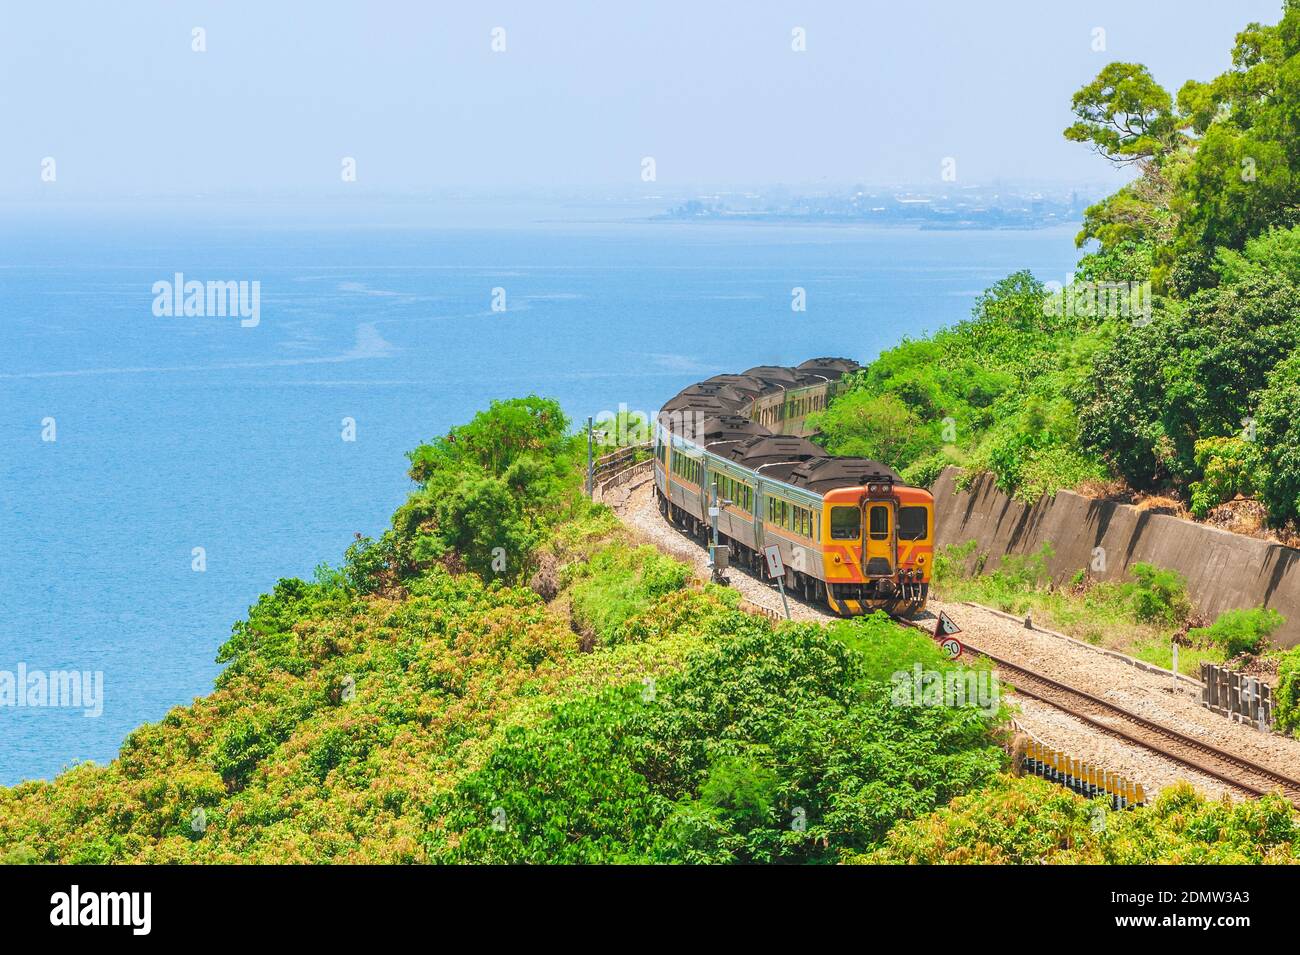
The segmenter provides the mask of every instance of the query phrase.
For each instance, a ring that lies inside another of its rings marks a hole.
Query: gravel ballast
[[[1195,688],[1183,680],[1175,692],[1172,678],[1138,668],[1090,646],[1024,627],[1023,623],[966,603],[941,601],[932,597],[927,608],[934,614],[943,611],[963,629],[959,638],[1050,678],[1085,691],[1177,731],[1291,776],[1300,776],[1300,741],[1238,724],[1199,705]],[[1035,700],[1018,698],[1017,724],[1040,742],[1142,784],[1150,796],[1182,779],[1210,797],[1219,797],[1229,791],[1223,784],[1145,749],[1107,735],[1055,708]],[[606,500],[627,526],[663,551],[694,566],[699,576],[708,578],[707,552],[689,537],[663,519],[655,504],[653,484],[648,480],[637,485],[612,490]],[[728,571],[729,584],[751,603],[782,614],[781,597],[775,585],[757,579],[736,567]],[[788,596],[792,619],[826,621],[836,619],[828,611]]]

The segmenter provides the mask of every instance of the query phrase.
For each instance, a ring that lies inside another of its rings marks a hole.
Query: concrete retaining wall
[[[1091,564],[1094,547],[1105,548],[1106,571],[1095,575],[1104,579],[1122,577],[1131,565],[1141,561],[1176,570],[1187,579],[1189,593],[1197,609],[1210,620],[1225,609],[1271,606],[1288,618],[1273,640],[1285,647],[1300,644],[1300,551],[1169,516],[1140,511],[1134,506],[1092,500],[1065,490],[1031,504],[1018,503],[997,489],[991,475],[978,477],[967,492],[955,489],[956,469],[948,468],[934,484],[937,542],[941,547],[976,539],[979,551],[989,554],[989,568],[995,568],[1000,555],[1033,553],[1049,540],[1056,553],[1050,569],[1059,582]]]

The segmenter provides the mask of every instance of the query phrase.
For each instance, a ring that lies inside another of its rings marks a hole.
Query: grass
[[[1047,569],[1053,554],[1050,544],[1032,555],[1007,555],[991,570],[987,555],[977,552],[974,540],[944,548],[936,560],[934,591],[939,599],[972,601],[1020,616],[1031,612],[1036,625],[1055,630],[1088,643],[1125,653],[1140,660],[1169,669],[1172,665],[1172,637],[1186,630],[1191,609],[1182,581],[1170,572],[1142,564],[1135,565],[1131,579],[1101,581],[1081,570],[1064,586],[1056,585]],[[1193,646],[1179,646],[1179,672],[1197,677],[1202,661],[1223,663],[1227,656],[1222,648],[1205,640]]]
[[[619,541],[595,553],[586,563],[570,565],[565,574],[571,601],[573,620],[580,630],[599,645],[612,646],[625,640],[624,624],[649,603],[660,597],[684,588],[692,570],[686,565],[662,554],[649,545],[630,548]]]
[[[1220,648],[1209,646],[1179,646],[1179,672],[1199,679],[1201,662],[1220,664],[1224,662],[1225,654]],[[1168,641],[1151,640],[1139,643],[1129,650],[1130,654],[1145,662],[1168,669],[1172,669],[1172,644]]]

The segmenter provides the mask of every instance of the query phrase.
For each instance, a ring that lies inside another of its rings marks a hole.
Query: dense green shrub
[[[1216,250],[1214,268],[1222,285],[1232,285],[1272,274],[1281,275],[1294,285],[1300,287],[1300,225],[1289,228],[1273,228],[1247,240],[1242,250],[1222,246]]]
[[[1278,681],[1276,685],[1274,695],[1276,702],[1275,725],[1278,729],[1290,732],[1294,735],[1300,730],[1300,647],[1294,647],[1282,654],[1278,670]]]
[[[901,469],[900,474],[906,484],[917,487],[931,487],[948,466],[962,466],[962,457],[953,449],[945,448],[921,457]]]
[[[602,645],[614,645],[629,638],[622,625],[658,598],[683,587],[692,574],[687,565],[666,556],[650,546],[631,547],[619,541],[596,553],[586,562],[570,565],[565,572],[564,579],[569,591],[574,621],[580,628],[594,636]]]
[[[1009,589],[1037,589],[1043,586],[1051,579],[1050,564],[1056,554],[1051,542],[1045,541],[1036,552],[1021,555],[1007,553],[1001,559],[999,568],[989,575],[993,580],[1004,582]]]
[[[556,401],[534,397],[495,402],[466,425],[453,428],[449,434],[410,452],[411,476],[421,486],[394,516],[395,548],[411,573],[452,551],[463,565],[489,578],[513,582],[523,579],[531,571],[533,554],[549,529],[560,521],[581,514],[588,505],[582,496],[579,458],[584,446],[568,430],[569,424]]]
[[[1245,653],[1260,653],[1266,646],[1269,638],[1286,620],[1276,609],[1261,607],[1249,609],[1234,609],[1223,612],[1210,627],[1191,629],[1188,635],[1194,639],[1206,640],[1223,649],[1230,658]]]
[[[1185,783],[1163,790],[1151,805],[1127,810],[1111,810],[1101,801],[1087,801],[1052,783],[1038,779],[1005,777],[980,792],[960,797],[932,814],[896,825],[881,849],[851,861],[878,864],[1182,864],[1231,864],[1294,863],[1300,860],[1300,831],[1293,806],[1279,794],[1238,802],[1206,800]]]
[[[1177,625],[1186,620],[1191,611],[1190,599],[1187,594],[1185,579],[1177,571],[1157,567],[1148,563],[1140,562],[1134,564],[1131,571],[1136,583],[1132,593],[1132,604],[1134,617],[1141,622],[1171,625]]]
[[[1195,463],[1203,478],[1191,485],[1191,511],[1197,518],[1204,518],[1211,509],[1240,495],[1250,495],[1253,491],[1253,473],[1256,466],[1255,446],[1244,438],[1204,438],[1195,442]]]
[[[970,319],[925,340],[904,342],[882,354],[852,379],[850,388],[810,422],[822,431],[818,439],[833,453],[869,455],[897,468],[909,483],[926,487],[950,463],[996,474],[1001,488],[1028,498],[1107,475],[1098,457],[1078,446],[1076,415],[1067,390],[1084,375],[1091,352],[1100,345],[1094,319],[1051,307],[1043,285],[1026,272],[1018,272],[995,284],[977,300]]]
[[[1274,523],[1300,520],[1300,355],[1294,355],[1274,369],[1259,400],[1256,416],[1259,469],[1258,484],[1261,497]]]
[[[890,699],[889,675],[917,664],[937,669],[948,666],[932,641],[881,616],[837,625],[829,635],[814,625],[771,625],[735,612],[709,623],[713,643],[690,658],[685,672],[655,686],[633,685],[614,697],[602,696],[561,709],[547,722],[520,731],[463,785],[430,805],[432,855],[462,861],[525,861],[531,859],[743,862],[836,860],[841,852],[875,845],[895,821],[921,813],[991,778],[1004,758],[988,734],[999,714],[966,707],[897,706]]]
[[[643,860],[655,833],[672,808],[669,801],[655,792],[638,767],[638,739],[646,733],[647,710],[638,688],[630,687],[560,705],[542,728],[513,728],[480,769],[448,795],[434,800],[428,813],[432,822],[454,834],[444,843],[431,842],[430,859],[440,862],[512,863],[611,863]]]
[[[834,454],[860,456],[882,461],[897,469],[904,469],[922,456],[931,454],[940,444],[940,436],[932,421],[928,427],[901,398],[892,394],[872,394],[863,390],[852,390],[831,404],[830,408],[814,416],[813,425],[820,430],[825,445]]]
[[[1098,356],[1085,386],[1078,390],[1080,434],[1084,446],[1103,456],[1136,488],[1156,488],[1169,481],[1186,482],[1202,477],[1196,461],[1196,443],[1203,438],[1239,434],[1270,371],[1300,343],[1300,298],[1294,286],[1279,276],[1268,275],[1230,286],[1202,291],[1181,307],[1166,302],[1149,325],[1130,325],[1118,330],[1112,345]]]
[[[959,544],[954,544],[936,549],[932,572],[932,584],[939,588],[969,576],[967,566],[978,545],[978,540],[971,539]],[[988,555],[981,554],[976,557],[973,573],[979,575],[982,571]]]

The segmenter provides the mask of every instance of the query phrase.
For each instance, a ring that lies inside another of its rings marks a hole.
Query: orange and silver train
[[[826,406],[858,364],[848,359],[821,358],[791,368],[760,365],[738,375],[719,375],[685,389],[663,406],[654,427],[655,483],[661,514],[708,543],[712,532],[711,503],[718,501],[718,542],[729,546],[732,561],[760,570],[765,549],[774,543],[780,548],[787,587],[811,602],[825,602],[837,615],[855,615],[878,609],[910,617],[925,608],[932,568],[935,530],[933,500],[928,490],[906,486],[896,472],[879,462],[859,457],[831,456],[807,438],[806,417]]]

